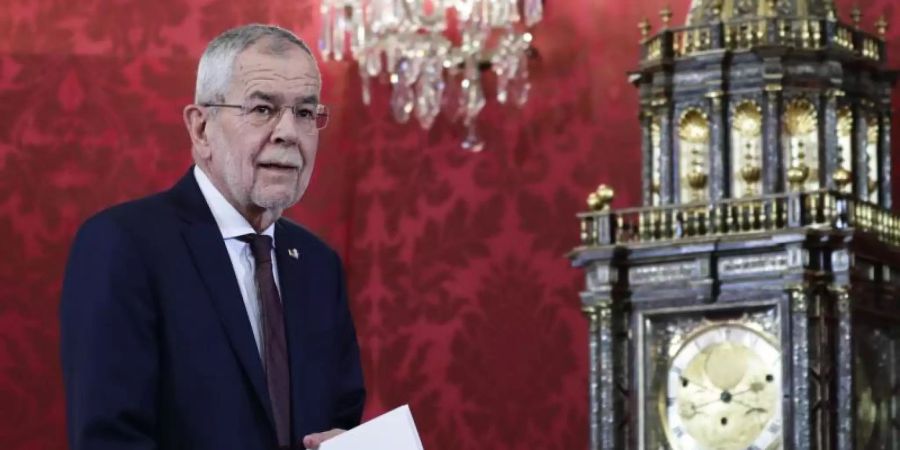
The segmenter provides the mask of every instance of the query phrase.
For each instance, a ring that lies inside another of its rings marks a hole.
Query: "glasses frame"
[[[327,127],[329,119],[329,111],[327,105],[320,103],[314,104],[315,116],[311,121],[314,126],[307,130],[308,134],[315,134]],[[271,126],[280,120],[286,109],[290,109],[293,117],[297,117],[299,109],[310,107],[307,105],[300,105],[296,106],[288,105],[264,105],[278,110],[278,112],[273,114],[271,118],[265,123],[256,126]],[[245,117],[249,116],[251,108],[258,105],[245,105],[221,103],[203,103],[199,106],[206,107],[210,107],[240,109],[241,116]],[[324,117],[322,127],[318,126],[320,117]],[[322,111],[319,111],[321,106]]]

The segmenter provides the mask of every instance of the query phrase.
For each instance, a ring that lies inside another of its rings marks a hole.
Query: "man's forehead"
[[[256,79],[285,82],[299,86],[310,85],[317,87],[321,86],[321,76],[314,57],[298,47],[293,47],[280,54],[276,54],[266,51],[262,51],[256,46],[251,46],[240,53],[234,61],[234,77],[248,83]]]
[[[278,70],[278,67],[260,66],[253,67],[249,66],[240,66],[232,78],[235,88],[245,96],[253,95],[275,97],[289,100],[300,97],[318,96],[321,89],[321,82],[318,72],[313,65],[313,70]]]
[[[298,85],[288,84],[274,84],[256,80],[249,82],[241,87],[241,92],[246,96],[253,96],[265,98],[284,99],[290,99],[298,97],[303,97],[318,96],[320,92],[320,85],[311,83]]]

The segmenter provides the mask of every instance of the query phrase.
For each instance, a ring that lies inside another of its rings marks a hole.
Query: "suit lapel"
[[[275,251],[278,270],[281,297],[285,312],[288,335],[292,336],[291,332],[298,332],[304,316],[302,310],[304,303],[302,293],[306,283],[305,277],[306,271],[302,270],[302,250],[291,236],[284,230],[284,226],[277,221],[275,231],[276,235],[275,239],[276,245]]]
[[[221,233],[195,180],[193,175],[190,171],[171,192],[180,213],[188,222],[183,230],[183,236],[190,250],[191,255],[225,330],[231,345],[238,359],[265,411],[270,422],[275,427],[262,364],[231,261]]]

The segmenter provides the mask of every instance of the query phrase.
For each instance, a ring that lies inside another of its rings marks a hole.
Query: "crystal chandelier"
[[[323,57],[340,61],[349,55],[357,61],[361,78],[363,103],[370,104],[370,80],[386,73],[392,86],[390,106],[394,118],[404,124],[412,115],[424,129],[429,129],[442,109],[463,122],[467,131],[461,147],[473,151],[481,151],[484,142],[476,134],[475,119],[486,103],[480,68],[489,67],[497,75],[497,100],[502,104],[510,102],[520,106],[526,103],[529,89],[527,59],[532,35],[526,30],[541,20],[543,9],[542,0],[321,0],[322,27],[319,44]],[[455,98],[444,99],[447,85]]]

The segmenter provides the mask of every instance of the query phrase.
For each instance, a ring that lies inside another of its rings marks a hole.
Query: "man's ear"
[[[206,109],[194,104],[190,104],[185,107],[183,111],[183,118],[188,132],[195,150],[202,159],[208,158],[210,154],[210,145],[206,131],[209,115]]]

